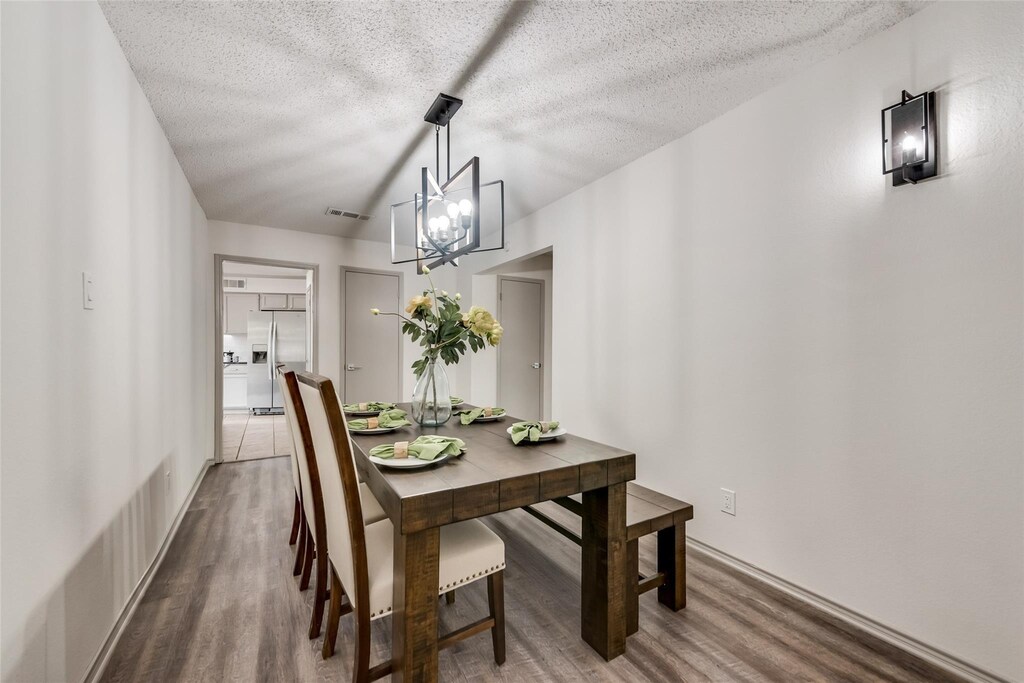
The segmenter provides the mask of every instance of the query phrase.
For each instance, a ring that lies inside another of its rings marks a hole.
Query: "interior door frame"
[[[311,365],[313,372],[317,372],[318,362],[318,328],[319,264],[254,257],[222,254],[214,254],[214,350],[213,361],[215,370],[214,377],[214,464],[223,462],[222,444],[223,404],[223,339],[224,319],[223,265],[225,261],[255,265],[276,266],[312,270],[312,294],[306,302],[306,314],[312,316],[312,328],[313,332]]]
[[[540,288],[541,307],[540,314],[540,353],[541,371],[538,404],[540,408],[537,419],[544,415],[544,399],[547,367],[545,362],[545,337],[546,333],[545,324],[546,315],[545,314],[546,303],[545,280],[497,274],[497,317],[499,321],[503,318],[502,313],[503,300],[502,291],[502,281],[512,281],[539,284]],[[495,392],[495,399],[500,403],[501,385],[501,360],[502,346],[500,343],[497,347],[497,366]],[[522,419],[531,419],[523,415]]]
[[[399,286],[395,312],[403,310],[401,305],[404,289],[404,272],[399,270],[375,269],[342,265],[340,271],[341,337],[339,341],[340,356],[339,365],[341,375],[340,386],[340,396],[343,402],[347,392],[346,348],[347,342],[347,320],[346,277],[348,272],[378,275],[397,276]],[[404,338],[400,333],[398,361],[398,397],[402,397],[402,393],[404,358]]]

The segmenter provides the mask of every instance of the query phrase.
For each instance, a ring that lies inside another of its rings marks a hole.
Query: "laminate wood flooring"
[[[493,663],[489,636],[482,634],[440,653],[440,678],[445,681],[839,681],[958,681],[929,664],[698,553],[690,551],[688,607],[676,614],[657,604],[655,591],[641,597],[640,631],[627,640],[627,654],[607,663],[579,638],[580,549],[518,509],[490,517],[484,521],[505,540],[508,567],[506,571],[507,661],[501,668]],[[337,654],[325,662],[320,655],[321,641],[305,637],[313,591],[300,592],[291,573],[294,552],[287,544],[293,501],[290,462],[284,458],[227,463],[211,468],[188,511],[165,559],[111,657],[103,681],[351,681],[352,618],[342,617]],[[439,604],[442,631],[450,631],[486,614],[485,581],[458,590],[455,605]],[[371,666],[390,655],[390,619],[373,622]],[[641,572],[654,570],[655,546],[651,537],[640,540]],[[560,520],[579,523],[567,512]]]

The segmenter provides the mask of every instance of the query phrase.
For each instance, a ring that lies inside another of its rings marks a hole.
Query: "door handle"
[[[354,371],[362,368],[362,366],[357,366],[352,364],[348,364],[346,367],[347,372],[348,371]]]
[[[535,362],[530,366],[534,369],[540,369],[542,366],[543,365],[539,362]]]

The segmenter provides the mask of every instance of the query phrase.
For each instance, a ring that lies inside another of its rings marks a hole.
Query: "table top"
[[[507,416],[503,420],[463,425],[456,414],[447,424],[436,428],[416,425],[385,434],[352,436],[356,464],[360,474],[396,526],[405,534],[628,481],[635,478],[635,454],[570,434],[547,441],[514,445],[506,431],[518,419]],[[377,467],[366,456],[374,446],[401,441],[412,441],[423,433],[457,437],[466,442],[466,454],[421,469],[405,470]],[[410,404],[399,404],[400,408],[412,413]],[[463,404],[459,409],[474,407]]]

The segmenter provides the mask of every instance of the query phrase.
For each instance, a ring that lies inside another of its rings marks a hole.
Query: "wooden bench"
[[[659,602],[676,612],[686,606],[685,523],[693,518],[693,506],[631,482],[627,482],[627,576],[638,577],[627,582],[627,634],[631,635],[638,630],[638,600],[640,595],[657,588]],[[638,538],[657,532],[657,573],[646,577],[639,573]],[[577,544],[581,544],[581,537],[557,521],[532,506],[526,506],[522,509]],[[578,516],[582,516],[582,497],[578,494],[570,497],[554,499],[555,503]]]

